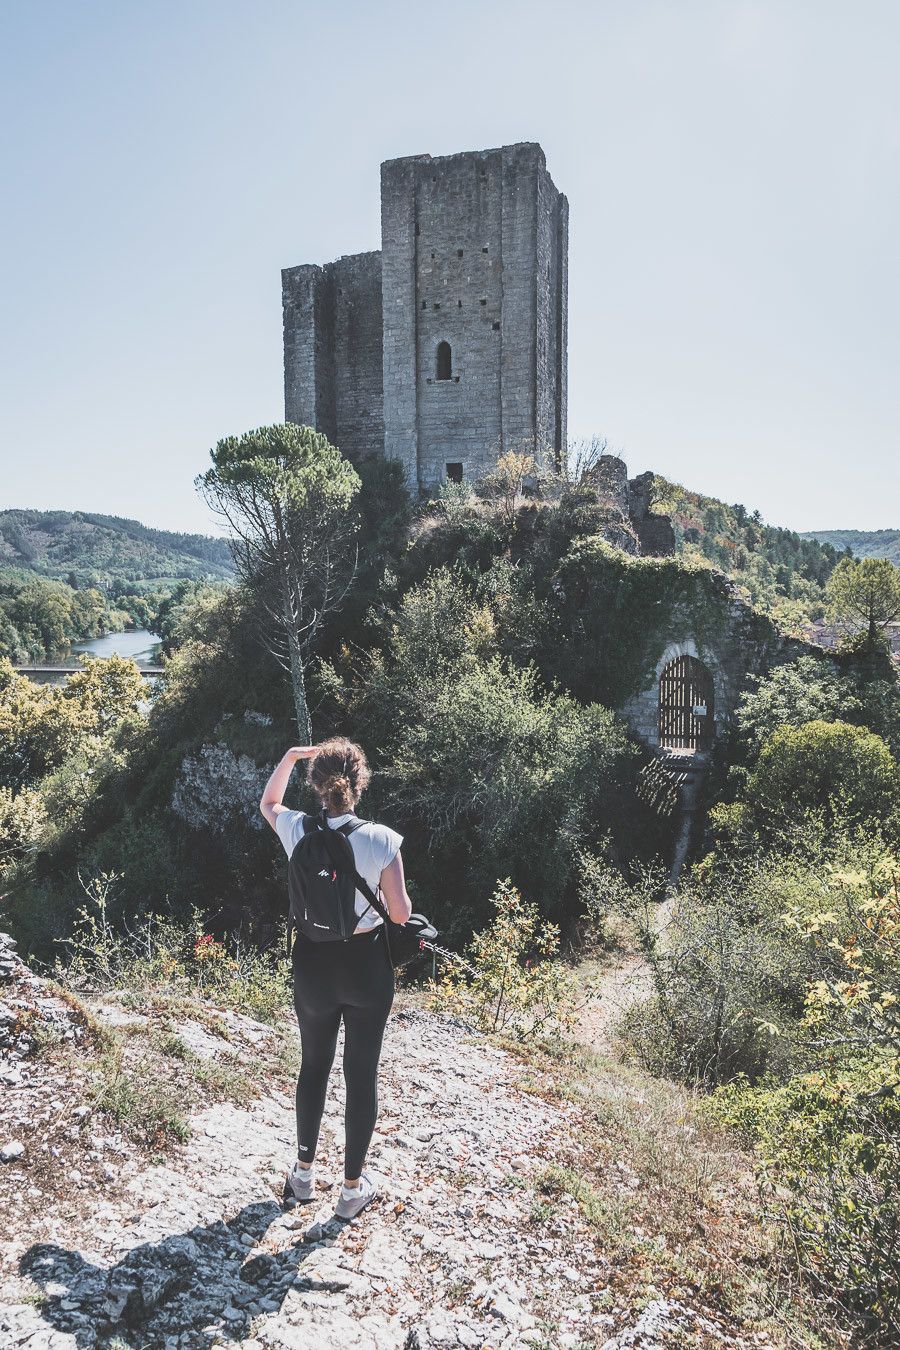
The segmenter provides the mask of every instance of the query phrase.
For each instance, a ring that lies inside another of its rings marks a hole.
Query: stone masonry
[[[515,449],[558,463],[566,444],[568,203],[551,181],[540,145],[528,143],[437,158],[421,155],[385,162],[381,168],[382,249],[319,265],[306,265],[283,270],[285,413],[287,421],[315,425],[354,461],[381,454],[401,462],[411,488],[429,492],[447,478],[473,480],[491,468],[500,454]]]

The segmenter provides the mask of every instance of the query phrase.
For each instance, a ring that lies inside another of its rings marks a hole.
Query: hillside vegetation
[[[805,532],[801,537],[825,544],[842,551],[850,548],[855,557],[868,557],[885,558],[900,567],[900,529],[885,529],[872,531],[838,530]]]
[[[740,504],[730,505],[657,476],[654,494],[654,509],[671,516],[679,555],[705,558],[735,580],[751,603],[773,616],[789,631],[804,633],[811,622],[822,618],[825,611],[824,587],[844,550],[824,537],[813,537],[764,523],[758,511],[752,513]]]
[[[187,590],[228,584],[234,572],[227,540],[151,529],[136,521],[82,512],[48,512],[9,510],[0,513],[0,656],[20,664],[64,658],[71,643],[132,627],[154,627]]]
[[[525,494],[526,457],[510,456],[478,488],[453,484],[427,504],[409,502],[396,464],[361,464],[339,506],[357,565],[310,643],[286,667],[270,626],[323,607],[321,549],[304,552],[299,513],[332,482],[313,429],[281,426],[221,444],[221,477],[270,495],[286,547],[247,553],[243,579],[218,591],[185,583],[163,622],[170,659],[150,701],[130,663],[94,661],[60,688],[35,687],[0,661],[0,864],[4,917],[32,961],[61,959],[58,981],[81,992],[111,983],[135,991],[148,979],[155,1008],[165,985],[195,979],[225,1007],[284,1008],[285,857],[259,814],[260,791],[286,747],[297,742],[299,681],[317,741],[337,732],[362,742],[374,773],[359,810],[400,830],[412,903],[436,922],[444,944],[463,953],[424,994],[468,1023],[527,1045],[536,1091],[579,1104],[599,1141],[586,1155],[547,1169],[528,1212],[536,1233],[559,1212],[599,1228],[610,1319],[603,1334],[627,1330],[634,1304],[620,1317],[617,1262],[640,1274],[642,1303],[685,1302],[785,1346],[894,1346],[900,1334],[900,1020],[900,687],[883,639],[900,580],[879,563],[886,604],[834,659],[815,649],[748,680],[734,720],[715,741],[688,864],[674,892],[668,880],[679,798],[661,763],[635,738],[617,709],[648,681],[674,630],[713,646],[733,614],[735,577],[780,617],[800,617],[822,598],[838,553],[667,483],[681,545],[675,557],[634,557],[609,541],[617,525],[591,482],[553,481]],[[622,954],[642,972],[616,1047],[631,1065],[609,1065],[610,1091],[594,1089],[608,1069],[580,1058],[570,1043],[572,1000],[593,997],[586,970]],[[125,1043],[111,1050],[96,1109],[107,1116],[152,1108],[128,1077]],[[684,1191],[648,1191],[647,1178],[675,1175],[663,1128],[650,1111],[645,1135],[635,1133],[657,1086],[683,1168]],[[739,1140],[748,1175],[738,1185],[754,1257],[720,1215],[739,1212],[726,1154]],[[172,1083],[187,1092],[196,1066],[162,1026]],[[769,616],[750,610],[742,617],[759,651],[783,651]],[[286,804],[311,807],[310,789],[295,775]],[[706,1175],[714,1152],[724,1163],[721,1182]],[[670,1344],[705,1345],[702,1330]],[[639,1083],[633,1115],[627,1083]],[[463,1251],[459,1280],[473,1274]]]

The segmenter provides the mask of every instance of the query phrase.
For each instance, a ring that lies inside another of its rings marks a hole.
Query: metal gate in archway
[[[714,689],[710,672],[701,661],[689,654],[673,659],[662,671],[659,684],[659,743],[662,748],[685,750],[707,750],[712,743],[714,732]]]

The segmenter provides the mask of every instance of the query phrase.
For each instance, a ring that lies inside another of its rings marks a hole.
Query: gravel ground
[[[278,1087],[242,1104],[221,1100],[192,1114],[189,1140],[153,1160],[84,1103],[83,1081],[36,1051],[40,1016],[52,1019],[57,1034],[79,1041],[78,1019],[4,948],[0,939],[0,1009],[1,1155],[0,1179],[6,1223],[0,1277],[0,1346],[148,1350],[242,1345],[247,1350],[343,1350],[344,1346],[422,1350],[459,1346],[491,1350],[697,1345],[738,1344],[700,1314],[661,1299],[624,1320],[609,1313],[607,1262],[574,1199],[561,1193],[535,1223],[536,1175],[549,1164],[574,1162],[581,1128],[577,1110],[539,1096],[535,1072],[454,1019],[398,1002],[386,1035],[380,1084],[380,1115],[367,1169],[380,1185],[379,1197],[350,1225],[333,1217],[341,1175],[343,1083],[333,1072],[317,1161],[320,1189],[316,1201],[283,1214],[278,1199],[295,1143],[292,1095]],[[270,1028],[230,1013],[227,1049],[263,1057],[274,1038]],[[179,1028],[196,1053],[215,1059],[217,1039],[208,1022]],[[94,1010],[110,1026],[126,1027],[136,1016],[107,997]]]

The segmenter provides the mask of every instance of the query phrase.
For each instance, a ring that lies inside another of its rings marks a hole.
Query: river
[[[33,666],[27,664],[20,667],[34,682],[42,684],[62,684],[68,676],[66,671],[80,669],[79,655],[84,654],[102,658],[118,655],[135,661],[141,670],[159,666],[162,652],[162,644],[158,637],[147,630],[128,630],[74,643],[67,651],[59,654],[51,661]],[[152,682],[157,676],[149,675],[147,679]]]
[[[128,630],[74,643],[71,650],[73,659],[80,653],[86,653],[96,657],[106,657],[117,655],[134,660],[139,667],[153,666],[159,664],[162,644],[159,638],[147,630]]]

